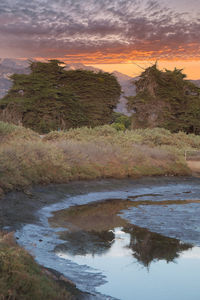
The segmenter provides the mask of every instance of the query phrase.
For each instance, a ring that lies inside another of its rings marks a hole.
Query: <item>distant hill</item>
[[[122,113],[126,115],[131,115],[131,114],[127,109],[127,101],[126,97],[136,95],[136,87],[134,83],[137,78],[133,78],[125,74],[121,73],[117,71],[114,71],[113,73],[121,86],[122,90],[122,94],[120,98],[120,100],[115,111],[118,112]]]
[[[85,70],[92,71],[96,73],[99,73],[97,72],[102,71],[101,69],[90,66],[87,66],[81,63],[72,63],[70,64],[66,64],[66,67],[63,69],[68,70],[76,70],[80,69]]]
[[[28,68],[29,64],[28,61],[24,61],[16,59],[0,59],[0,98],[4,97],[5,96],[12,85],[11,81],[10,80],[10,76],[15,73],[18,74],[26,74],[29,72]]]
[[[200,87],[200,80],[191,80],[196,86]]]

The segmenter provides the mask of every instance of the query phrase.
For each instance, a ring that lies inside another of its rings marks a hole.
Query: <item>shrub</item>
[[[119,113],[116,113],[116,111],[113,115],[113,124],[122,124],[125,129],[130,129],[131,125],[131,118],[123,114]]]
[[[2,122],[0,120],[0,142],[3,143],[11,141],[15,139],[19,141],[20,139],[24,141],[25,140],[33,140],[31,141],[39,140],[39,135],[33,131],[25,128],[21,126],[17,126],[13,124]]]
[[[22,189],[29,185],[36,184],[63,183],[72,180],[101,178],[107,177],[122,178],[128,176],[134,177],[148,175],[184,175],[191,174],[184,159],[184,150],[200,149],[200,137],[183,133],[172,134],[168,130],[157,128],[154,129],[117,131],[113,126],[106,125],[93,128],[86,127],[57,132],[52,132],[42,138],[35,136],[35,133],[22,127],[13,127],[23,133],[23,135],[13,135],[13,139],[8,139],[0,145],[0,190],[5,192],[14,189]],[[33,135],[33,140],[31,140],[31,132]],[[25,138],[20,138],[24,135]]]

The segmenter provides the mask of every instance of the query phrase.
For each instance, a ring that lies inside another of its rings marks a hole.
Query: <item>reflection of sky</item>
[[[192,247],[194,248],[187,250],[189,251],[185,251],[180,254],[180,258],[187,259],[200,259],[200,247]]]
[[[65,259],[71,259],[75,262],[81,265],[88,265],[91,267],[101,271],[107,278],[108,282],[97,289],[101,293],[115,297],[124,300],[176,300],[199,300],[200,289],[199,285],[200,265],[200,247],[195,247],[188,251],[184,251],[176,261],[175,263],[168,263],[164,260],[154,262],[150,265],[150,269],[142,267],[132,255],[132,251],[128,248],[130,241],[130,235],[123,232],[121,232],[119,228],[115,230],[115,241],[108,252],[102,255],[96,255],[76,256],[74,257],[70,256],[66,253],[56,253],[61,257]]]
[[[110,249],[104,254],[99,254],[91,255],[93,254],[88,254],[84,256],[80,255],[76,255],[75,257],[75,261],[81,264],[83,259],[84,260],[84,262],[87,261],[89,264],[91,259],[94,260],[93,262],[96,260],[102,259],[102,255],[104,259],[105,258],[118,258],[128,256],[130,256],[132,252],[128,247],[130,243],[130,234],[128,234],[120,230],[120,228],[117,228],[114,230],[115,234],[115,241],[112,245]],[[64,258],[68,259],[72,259],[73,256],[66,253],[58,253],[58,255]]]

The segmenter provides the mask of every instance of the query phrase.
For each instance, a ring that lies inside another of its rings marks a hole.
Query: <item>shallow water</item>
[[[176,239],[161,235],[131,224],[127,219],[123,219],[126,212],[122,215],[118,214],[121,209],[132,207],[130,211],[141,210],[140,203],[145,203],[137,197],[133,197],[138,201],[134,201],[115,199],[110,199],[100,202],[72,207],[68,209],[55,212],[49,220],[53,226],[63,226],[69,229],[58,233],[63,242],[59,245],[55,247],[55,252],[58,257],[65,260],[71,260],[79,265],[86,265],[97,270],[102,272],[106,277],[107,282],[99,286],[96,290],[101,293],[120,299],[128,300],[137,299],[197,299],[200,294],[200,290],[198,278],[200,263],[200,248],[188,243],[183,243]],[[148,200],[145,206],[146,212],[153,207],[167,209],[172,206],[170,202],[175,203],[172,199],[166,207],[166,201],[152,201]],[[187,212],[187,206],[192,203],[180,202],[186,204],[176,204],[177,208],[184,206]],[[196,278],[190,275],[196,273]],[[194,204],[200,206],[198,202]],[[135,218],[130,218],[133,222]]]
[[[112,296],[118,299],[130,300],[135,299],[149,300],[150,299],[188,299],[199,299],[200,291],[199,283],[200,251],[200,247],[195,247],[189,250],[182,251],[175,260],[168,262],[163,256],[160,260],[156,258],[147,265],[143,256],[144,261],[138,260],[133,250],[130,249],[130,234],[125,233],[119,228],[115,228],[115,240],[109,250],[99,254],[88,253],[85,255],[74,255],[68,254],[68,251],[63,248],[56,250],[57,255],[64,259],[71,260],[81,265],[86,264],[91,267],[101,271],[106,277],[107,282],[96,289],[98,292]]]
[[[199,299],[200,291],[198,284],[200,272],[200,228],[199,223],[200,201],[200,180],[191,178],[152,178],[152,179],[112,181],[113,180],[50,187],[36,189],[33,193],[32,213],[35,217],[28,221],[27,214],[23,216],[22,207],[21,208],[21,218],[13,217],[5,208],[4,213],[9,221],[4,220],[4,224],[12,224],[11,229],[18,228],[16,235],[20,244],[31,252],[39,263],[61,272],[76,283],[77,287],[92,294],[91,299],[128,299],[135,300],[180,299],[195,300]],[[14,211],[20,210],[20,204]],[[50,198],[52,204],[47,206]],[[26,200],[22,204],[26,207]],[[23,209],[29,213],[30,209]]]

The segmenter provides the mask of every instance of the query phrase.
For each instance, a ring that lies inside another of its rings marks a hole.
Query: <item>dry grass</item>
[[[3,135],[5,141],[1,142],[0,151],[0,192],[5,192],[15,189],[22,189],[29,185],[36,184],[63,183],[72,180],[86,179],[107,178],[112,177],[116,178],[146,176],[163,175],[189,175],[190,171],[184,159],[184,150],[200,149],[200,136],[188,135],[182,133],[172,134],[168,131],[163,129],[141,130],[120,132],[110,126],[97,127],[93,129],[89,128],[72,129],[66,132],[53,132],[47,135],[42,139],[35,133],[22,127],[19,127],[6,124],[4,132],[0,130],[0,139]]]
[[[187,164],[190,169],[194,172],[198,173],[199,175],[200,171],[200,161],[196,161],[192,160],[193,161],[188,160],[190,161],[187,161]]]
[[[122,131],[118,131],[110,125],[98,126],[100,127],[90,128],[84,127],[76,129],[71,129],[67,131],[55,132],[51,132],[44,137],[45,141],[65,140],[88,141],[96,139],[101,139],[120,144],[126,145],[132,143],[140,144],[144,145],[148,145],[152,147],[159,146],[170,146],[180,148],[182,150],[186,148],[191,148],[200,149],[200,137],[193,134],[187,134],[183,132],[172,133],[168,130],[162,128],[146,129],[142,129]]]
[[[0,145],[3,143],[8,143],[12,141],[17,139],[18,141],[22,140],[23,141],[29,140],[34,141],[39,140],[39,135],[35,132],[29,129],[27,129],[21,126],[17,126],[13,124],[7,123],[0,121]]]
[[[30,255],[24,250],[16,245],[13,238],[12,234],[6,234],[0,233],[0,299],[4,300],[8,299],[17,300],[17,299],[24,300],[28,300],[33,299],[38,300],[42,299],[47,300],[68,300],[72,299],[69,293],[63,288],[46,275],[44,273],[40,266],[35,263],[31,255]]]

